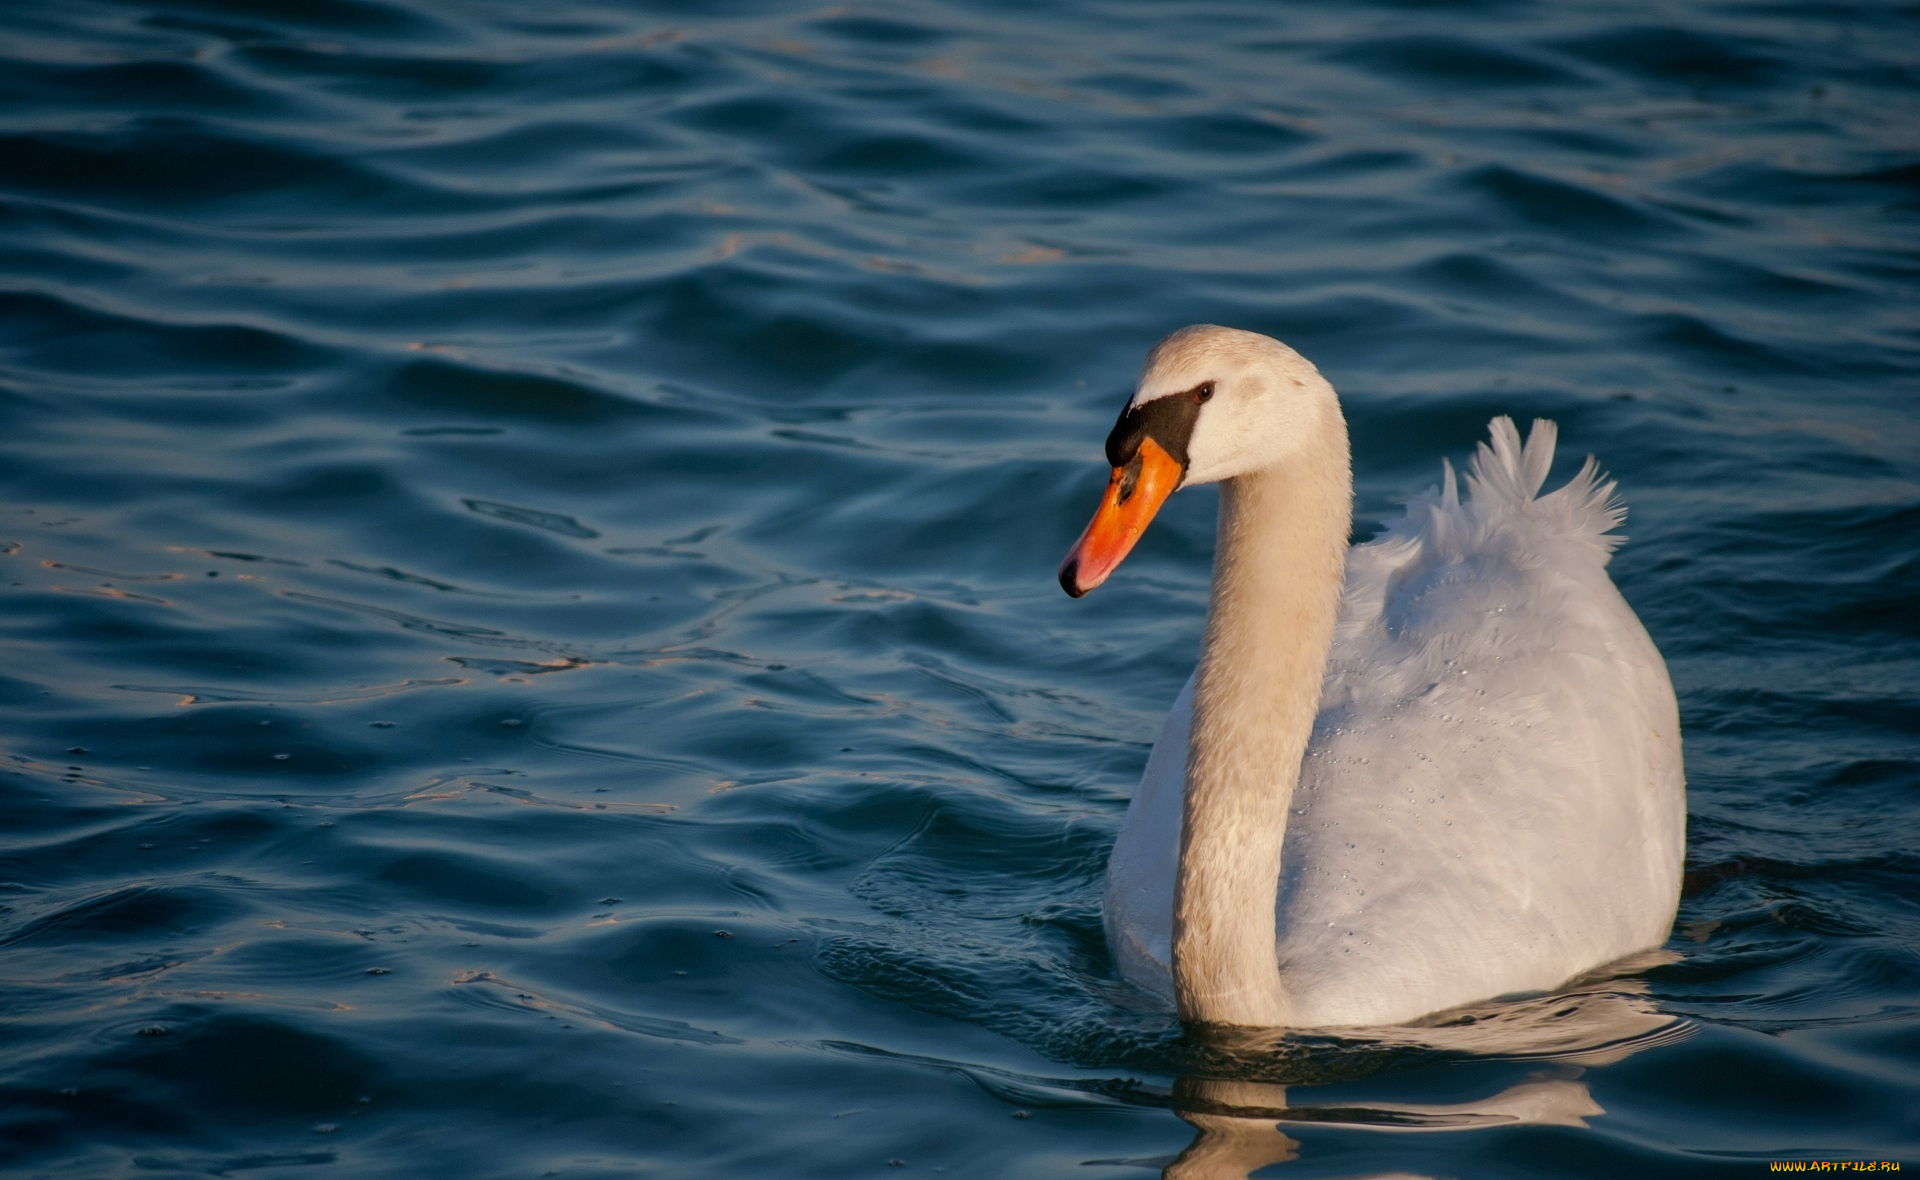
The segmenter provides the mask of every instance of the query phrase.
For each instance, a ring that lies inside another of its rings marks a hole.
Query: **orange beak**
[[[1150,437],[1142,440],[1133,460],[1124,467],[1116,467],[1095,516],[1065,558],[1059,572],[1060,584],[1069,595],[1077,599],[1103,583],[1131,550],[1165,500],[1177,489],[1185,474],[1183,466]]]

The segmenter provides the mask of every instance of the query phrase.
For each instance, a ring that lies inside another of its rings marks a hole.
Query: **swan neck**
[[[1322,437],[1287,463],[1223,482],[1211,602],[1195,690],[1175,911],[1173,958],[1175,991],[1181,1018],[1190,1022],[1277,1027],[1292,1025],[1292,1008],[1276,957],[1276,908],[1287,817],[1318,708],[1339,609],[1351,522],[1351,472],[1345,425],[1336,408]]]

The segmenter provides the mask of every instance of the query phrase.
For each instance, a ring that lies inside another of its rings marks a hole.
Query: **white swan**
[[[1552,423],[1537,421],[1524,448],[1510,419],[1496,419],[1459,497],[1452,471],[1385,536],[1350,549],[1351,479],[1347,430],[1334,391],[1311,364],[1281,343],[1253,333],[1200,324],[1172,334],[1149,354],[1137,391],[1107,442],[1114,475],[1098,512],[1061,567],[1061,585],[1076,598],[1104,581],[1177,486],[1222,483],[1213,587],[1200,662],[1163,726],[1110,861],[1104,920],[1122,976],[1173,1001],[1184,1021],[1265,1027],[1388,1026],[1471,1001],[1547,989],[1665,939],[1676,911],[1684,842],[1684,786],[1675,698],[1661,655],[1604,570],[1622,514],[1591,461],[1561,490],[1539,497],[1556,441]]]

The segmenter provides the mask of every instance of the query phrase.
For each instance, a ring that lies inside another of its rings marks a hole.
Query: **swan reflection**
[[[1313,1123],[1388,1132],[1441,1132],[1532,1125],[1586,1126],[1586,1117],[1605,1113],[1582,1082],[1570,1077],[1540,1076],[1507,1088],[1485,1099],[1449,1104],[1371,1102],[1363,1106],[1288,1106],[1288,1086],[1278,1084],[1184,1079],[1175,1092],[1175,1112],[1199,1131],[1191,1145],[1161,1173],[1168,1180],[1243,1180],[1258,1169],[1297,1158],[1300,1146],[1281,1126]]]
[[[1581,1079],[1585,1071],[1689,1036],[1692,1025],[1652,1008],[1641,980],[1613,978],[1528,1000],[1475,1006],[1445,1014],[1431,1026],[1343,1031],[1331,1038],[1335,1052],[1437,1051],[1493,1061],[1540,1063],[1522,1081],[1470,1101],[1435,1103],[1365,1100],[1317,1101],[1307,1096],[1320,1087],[1306,1078],[1288,1082],[1195,1077],[1179,1078],[1171,1094],[1174,1112],[1197,1130],[1194,1140],[1162,1173],[1164,1180],[1243,1180],[1259,1170],[1299,1158],[1303,1143],[1294,1136],[1316,1126],[1400,1134],[1472,1131],[1531,1125],[1582,1127],[1605,1112]],[[1220,1030],[1207,1042],[1228,1064],[1273,1060],[1279,1041],[1262,1042],[1244,1030]],[[1413,1173],[1367,1173],[1376,1180]],[[1313,1040],[1313,1034],[1294,1034],[1287,1041]]]

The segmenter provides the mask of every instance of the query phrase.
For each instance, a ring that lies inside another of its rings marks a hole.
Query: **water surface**
[[[1920,339],[1920,15],[1896,3],[1195,3],[432,4],[410,0],[61,0],[0,12],[0,873],[0,1151],[16,1176],[1155,1176],[1214,1118],[1224,1175],[1752,1176],[1773,1159],[1920,1159],[1920,558]],[[1614,574],[1669,659],[1681,700],[1692,799],[1688,883],[1669,958],[1617,985],[1680,1023],[1622,1053],[1575,1061],[1307,1037],[1242,1052],[1199,1046],[1114,976],[1097,915],[1103,864],[1154,731],[1195,657],[1209,574],[1213,493],[1182,494],[1109,587],[1075,604],[1051,580],[1104,480],[1098,448],[1150,342],[1196,320],[1274,333],[1321,365],[1351,417],[1363,535],[1505,413],[1561,423],[1560,478],[1591,450],[1617,475],[1632,514]],[[1553,1097],[1551,1119],[1498,1114],[1516,1086]],[[1272,1107],[1319,1108],[1273,1132]]]

